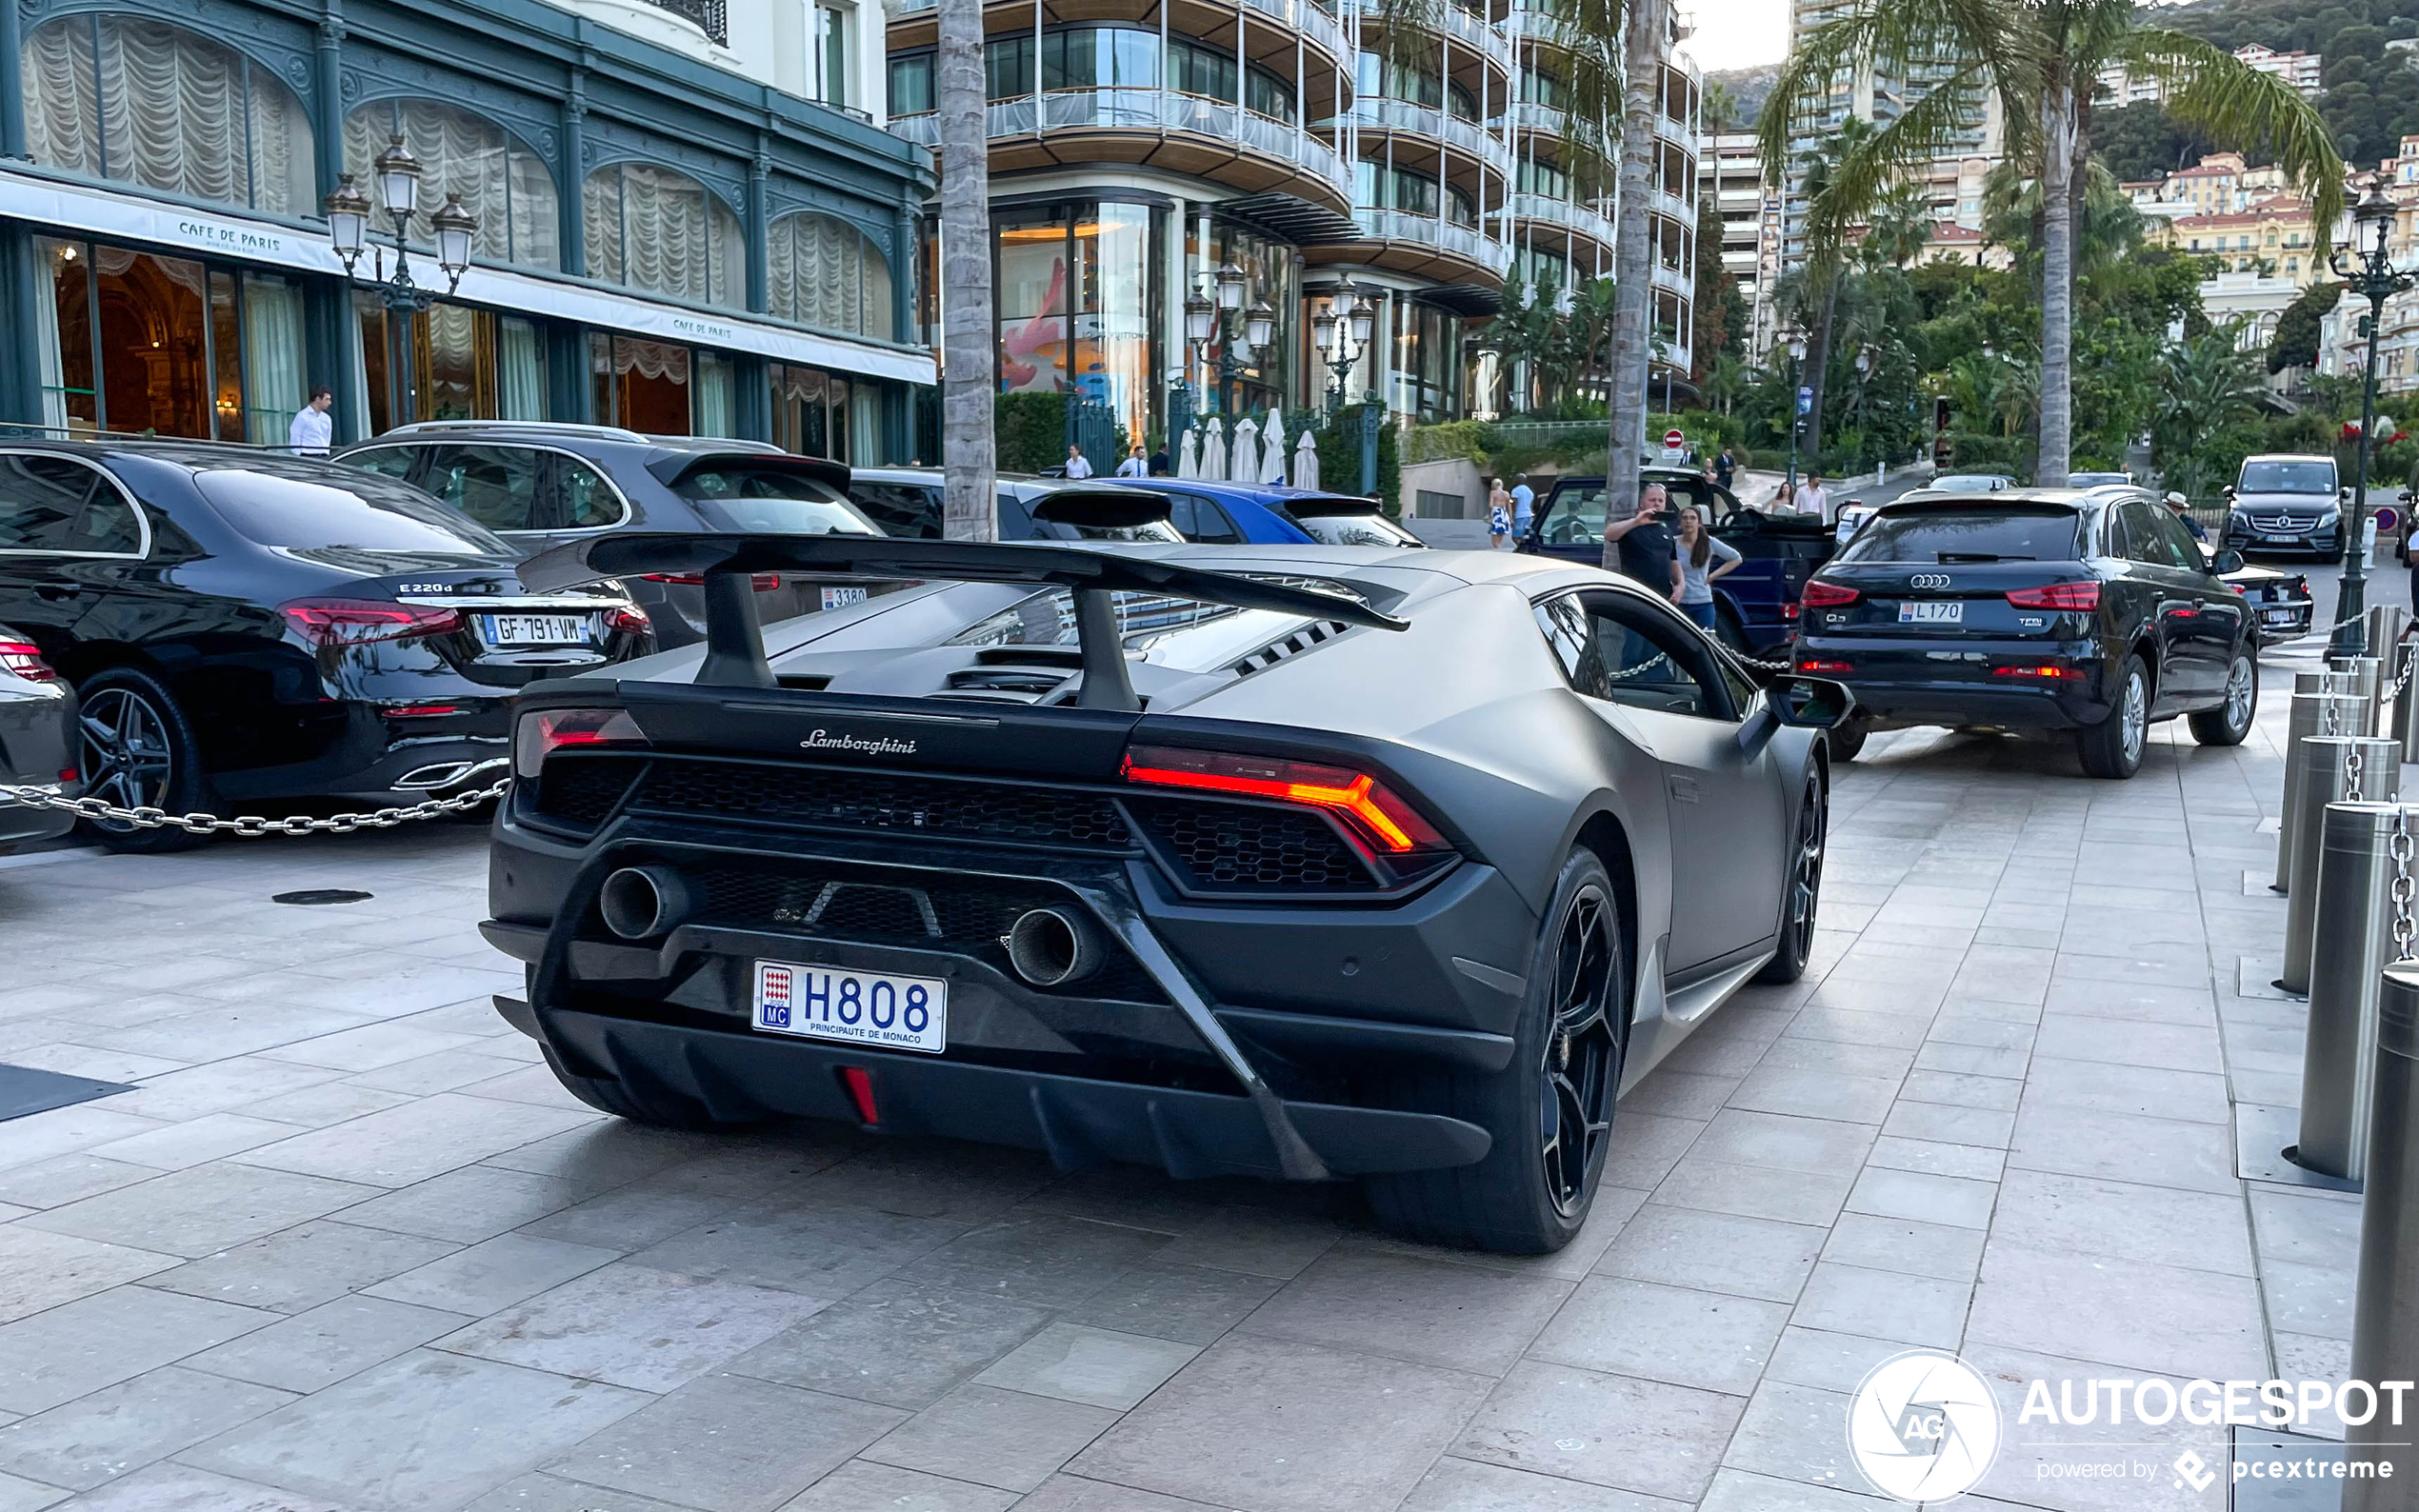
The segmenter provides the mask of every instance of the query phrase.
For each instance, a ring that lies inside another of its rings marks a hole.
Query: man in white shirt
[[[290,425],[289,448],[299,455],[326,456],[332,443],[332,421],[330,411],[332,405],[332,392],[328,387],[322,386],[313,389],[305,407],[296,412]]]
[[[1803,488],[1797,492],[1796,501],[1799,511],[1826,521],[1829,517],[1829,503],[1827,491],[1822,487],[1820,475],[1809,471]]]
[[[1148,463],[1144,447],[1138,443],[1132,446],[1129,457],[1119,464],[1115,474],[1120,477],[1146,477],[1149,473]]]
[[[1070,480],[1084,480],[1093,477],[1093,468],[1085,457],[1079,445],[1070,444],[1063,475]]]

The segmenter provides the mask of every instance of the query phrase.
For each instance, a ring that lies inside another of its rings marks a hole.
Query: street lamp
[[[354,283],[367,283],[380,297],[390,315],[388,337],[396,413],[413,410],[412,343],[397,329],[440,298],[434,288],[422,288],[411,276],[408,249],[412,220],[417,216],[424,169],[399,133],[372,164],[371,180],[377,193],[377,209],[390,219],[396,256],[392,274],[374,282],[359,278],[356,266],[367,246],[372,206],[348,172],[322,201],[332,246]],[[446,278],[446,294],[453,293],[468,268],[479,222],[456,193],[449,192],[443,205],[427,216],[434,235],[437,266]]]
[[[1791,359],[1791,412],[1787,480],[1793,496],[1797,471],[1797,450],[1805,416],[1806,398],[1802,383],[1802,367],[1808,347],[1808,337],[1803,328],[1793,322],[1780,332]]]
[[[1186,363],[1180,392],[1170,401],[1175,410],[1170,434],[1180,435],[1193,414],[1213,415],[1223,407],[1226,391],[1245,368],[1254,366],[1274,345],[1274,312],[1265,302],[1255,301],[1246,310],[1247,276],[1239,267],[1230,262],[1198,275],[1200,282],[1184,303]],[[1194,403],[1192,376],[1194,365],[1210,363],[1209,348],[1217,346],[1217,381],[1205,407]]]
[[[2353,238],[2330,250],[2329,266],[2353,295],[2368,299],[2370,308],[2363,323],[2369,343],[2365,369],[2362,416],[2350,516],[2343,522],[2345,553],[2335,627],[2329,648],[2329,656],[2358,656],[2367,652],[2365,618],[2366,549],[2366,491],[2374,428],[2379,329],[2387,299],[2411,287],[2414,273],[2392,267],[2386,247],[2398,209],[2372,174],[2367,192],[2353,210]]]

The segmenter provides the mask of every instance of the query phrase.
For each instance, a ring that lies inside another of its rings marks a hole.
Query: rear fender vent
[[[1295,633],[1270,645],[1232,665],[1231,669],[1239,676],[1246,676],[1266,668],[1333,639],[1349,627],[1342,622],[1314,622]]]

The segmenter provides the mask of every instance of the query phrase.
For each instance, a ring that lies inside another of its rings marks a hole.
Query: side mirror
[[[2211,572],[2221,576],[2242,570],[2246,565],[2245,558],[2240,551],[2229,548],[2218,551],[2211,563]]]
[[[2236,496],[2236,489],[2232,485],[2222,487],[2221,495],[2230,501]]]
[[[2338,490],[2338,496],[2339,502],[2349,501],[2352,494],[2352,489],[2348,486],[2341,486]]]
[[[1769,686],[1769,702],[1774,714],[1783,724],[1795,727],[1832,729],[1846,721],[1855,708],[1855,697],[1846,685],[1830,679],[1795,674],[1777,676]]]

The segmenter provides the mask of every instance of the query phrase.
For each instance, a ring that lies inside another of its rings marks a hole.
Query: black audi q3
[[[1807,587],[1793,652],[1797,670],[1845,682],[1854,690],[1860,720],[1831,735],[1833,753],[1852,755],[1869,730],[1929,725],[2072,732],[2087,774],[2129,778],[2140,766],[2149,724],[2183,715],[2200,744],[2231,746],[2246,738],[2257,710],[2257,627],[2241,595],[2218,575],[2242,567],[2232,550],[2209,561],[2178,521],[2143,489],[2010,489],[1984,495],[1923,490],[1879,509]]]

